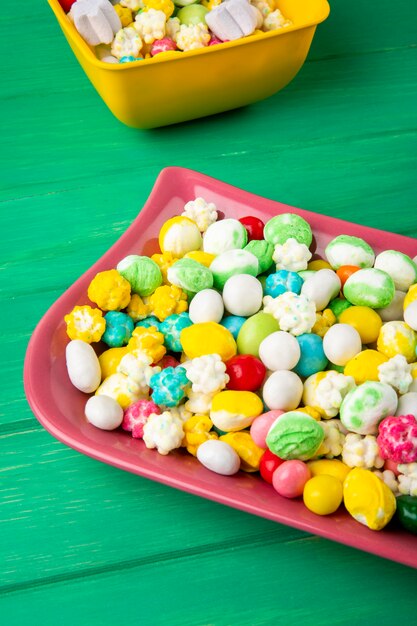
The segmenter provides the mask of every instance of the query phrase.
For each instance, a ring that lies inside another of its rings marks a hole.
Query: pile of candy
[[[138,61],[163,53],[181,52],[210,46],[252,35],[283,28],[291,25],[291,21],[285,18],[280,11],[275,0],[200,0],[169,0],[122,0],[116,3],[109,0],[60,0],[61,5],[73,22],[78,32],[89,45],[94,46],[97,57],[104,62],[113,63]]]
[[[258,471],[282,497],[303,497],[306,507],[318,515],[332,514],[343,503],[354,519],[377,531],[385,526],[397,510],[400,522],[417,533],[417,261],[398,251],[387,250],[377,255],[363,239],[346,235],[336,236],[325,248],[325,259],[311,260],[312,231],[306,220],[294,213],[279,214],[265,223],[253,216],[218,220],[217,206],[199,197],[186,203],[182,213],[166,221],[159,232],[160,252],[149,257],[134,255],[121,259],[116,268],[98,273],[87,288],[90,305],[77,306],[64,317],[70,341],[67,347],[67,367],[71,382],[84,393],[94,393],[86,402],[85,413],[88,422],[101,429],[121,428],[164,455],[182,446],[208,469],[223,475]],[[108,347],[98,355],[90,344],[101,341]]]

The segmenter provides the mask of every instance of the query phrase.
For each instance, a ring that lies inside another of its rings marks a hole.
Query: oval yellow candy
[[[368,344],[377,341],[380,330],[382,326],[382,320],[378,313],[369,307],[363,306],[351,306],[340,314],[338,322],[348,324],[357,330],[361,338],[362,344]]]
[[[311,461],[307,463],[310,470],[312,476],[325,475],[332,476],[338,479],[343,483],[346,477],[351,470],[351,468],[341,461],[337,459],[321,459],[319,460]]]
[[[352,516],[359,522],[373,530],[380,530],[386,526],[394,514],[396,509],[396,500],[394,495],[384,482],[380,479],[371,471],[356,467],[350,471],[345,480],[343,490],[345,507]]]
[[[248,432],[230,432],[225,435],[221,436],[220,440],[224,441],[230,445],[237,453],[241,460],[240,469],[247,472],[254,472],[259,470],[260,460],[265,450],[257,446]]]
[[[189,258],[196,261],[200,263],[206,267],[209,267],[213,261],[216,257],[215,255],[199,250],[195,251],[191,251],[184,255],[184,258]]]
[[[125,355],[129,351],[127,347],[117,347],[105,350],[99,357],[99,361],[101,369],[102,375],[102,380],[106,379],[117,372],[117,368],[121,360]]]
[[[378,381],[378,366],[387,361],[387,357],[376,350],[370,350],[365,350],[361,352],[353,358],[345,365],[344,372],[345,376],[352,376],[354,379],[356,384],[359,385],[369,380],[374,381]]]
[[[317,271],[323,269],[332,269],[332,266],[326,261],[322,259],[315,259],[317,260],[310,261],[307,266],[307,270]]]
[[[242,391],[226,390],[215,395],[212,402],[210,413],[210,418],[215,426],[219,429],[226,432],[233,432],[241,430],[250,426],[255,418],[263,412],[263,404],[261,400],[255,393],[247,391]]]
[[[219,354],[222,360],[226,361],[233,357],[237,352],[237,345],[231,333],[223,326],[214,322],[196,323],[182,330],[180,335],[180,339],[183,350],[187,357],[191,359],[209,354]]]

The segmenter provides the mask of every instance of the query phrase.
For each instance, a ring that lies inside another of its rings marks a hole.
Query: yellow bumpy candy
[[[133,403],[145,397],[140,387],[129,377],[121,373],[116,373],[103,380],[103,381],[96,391],[96,395],[104,395],[112,397],[124,409],[128,408]]]
[[[171,16],[174,11],[174,3],[170,0],[143,0],[144,7],[143,11],[147,11],[151,9],[157,10],[161,11],[165,13],[167,20]]]
[[[357,330],[361,338],[362,344],[368,344],[377,341],[382,325],[382,319],[375,310],[365,306],[351,306],[340,314],[339,319],[339,323],[348,324]]]
[[[154,254],[151,257],[152,260],[156,262],[160,269],[163,279],[163,283],[167,285],[171,284],[167,277],[167,272],[170,267],[179,259],[169,252]]]
[[[413,362],[415,358],[415,353],[417,342],[417,334],[405,322],[397,321],[392,321],[386,323],[382,326],[378,337],[377,344],[378,351],[391,358],[397,355],[403,355],[409,363]]]
[[[334,477],[338,479],[343,483],[345,479],[351,470],[351,468],[341,461],[337,459],[322,459],[318,460],[307,462],[308,467],[310,470],[312,476],[323,475],[329,475]]]
[[[347,376],[352,376],[354,379],[356,384],[359,385],[367,381],[379,381],[378,375],[379,375],[378,369],[379,365],[385,363],[388,359],[385,355],[375,350],[365,350],[349,360],[344,369],[344,374]]]
[[[88,296],[91,301],[96,303],[102,310],[106,311],[119,310],[123,309],[129,304],[131,292],[131,285],[117,270],[113,269],[112,270],[104,271],[97,274],[88,287]]]
[[[380,530],[386,526],[394,514],[396,509],[396,499],[392,492],[382,480],[380,479],[371,471],[356,467],[350,471],[344,482],[344,504],[349,513],[358,521],[373,530]]]
[[[199,230],[195,222],[184,216],[178,216],[168,220],[162,227],[159,234],[159,243],[162,253],[170,252],[176,257],[181,258],[188,252],[201,249],[202,243],[202,238]]]
[[[101,369],[102,375],[102,380],[109,377],[117,372],[117,368],[121,360],[128,352],[128,347],[116,347],[104,351],[99,357],[99,361]]]
[[[143,302],[142,298],[137,294],[133,294],[127,306],[126,313],[132,318],[134,322],[141,320],[148,316],[148,309],[147,305]]]
[[[113,7],[119,17],[120,20],[123,28],[127,27],[128,26],[132,23],[133,19],[132,12],[128,7],[124,7],[119,4],[115,4],[117,5],[113,5]]]
[[[163,344],[164,342],[164,335],[153,326],[145,327],[138,326],[134,330],[127,346],[128,351],[138,350],[146,354],[151,358],[153,363],[158,362],[166,354],[166,349]]]
[[[322,313],[316,313],[316,321],[311,331],[313,333],[323,338],[331,326],[336,323],[336,318],[333,312],[329,309],[325,309]]]
[[[213,398],[210,413],[210,418],[216,428],[226,432],[232,432],[239,431],[250,426],[255,418],[263,412],[263,404],[261,400],[255,393],[247,391],[239,391],[228,390],[217,393]]]
[[[238,454],[241,460],[240,469],[247,472],[254,472],[259,470],[260,461],[265,450],[257,446],[248,432],[230,432],[225,435],[221,436],[220,440],[229,444]]]
[[[218,437],[217,433],[213,432],[208,432],[212,429],[213,424],[209,417],[205,415],[201,415],[195,414],[183,423],[184,437],[181,445],[186,448],[188,452],[194,456],[196,456],[199,445],[210,439],[217,439]]]
[[[153,294],[146,300],[149,315],[155,315],[160,321],[164,321],[169,316],[173,314],[180,314],[188,309],[187,295],[179,288],[181,287],[164,285],[157,288]]]
[[[223,326],[214,322],[196,323],[182,330],[180,335],[180,339],[183,350],[186,355],[190,359],[210,354],[219,354],[222,360],[226,361],[233,357],[237,352],[237,345],[231,333]]]
[[[105,331],[106,323],[103,317],[101,310],[86,305],[84,306],[75,306],[69,314],[65,315],[64,319],[67,325],[67,333],[71,340],[81,340],[87,343],[98,342]]]
[[[189,258],[196,261],[209,268],[211,264],[216,257],[215,255],[199,250],[200,251],[191,251],[184,255],[184,258]]]

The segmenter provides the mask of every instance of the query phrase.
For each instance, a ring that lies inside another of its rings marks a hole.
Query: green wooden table
[[[417,237],[417,214],[415,201],[417,64],[416,53],[416,9],[414,0],[367,2],[363,0],[334,0],[330,18],[319,27],[307,62],[292,84],[274,97],[247,108],[195,122],[151,131],[137,131],[123,126],[108,112],[74,59],[45,0],[21,4],[5,3],[0,16],[0,38],[4,42],[1,109],[2,169],[1,215],[2,219],[2,300],[0,544],[0,619],[5,625],[118,624],[168,625],[371,624],[415,623],[417,571],[166,487],[94,461],[60,444],[41,427],[26,403],[22,383],[22,366],[28,340],[39,319],[57,297],[123,233],[141,208],[160,170],[169,164],[190,167],[256,193],[298,207]]]

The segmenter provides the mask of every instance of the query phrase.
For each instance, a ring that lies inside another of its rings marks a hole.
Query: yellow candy
[[[317,421],[321,421],[320,420],[322,416],[321,412],[316,408],[312,406],[304,406],[293,410],[295,411],[305,413]]]
[[[103,381],[96,391],[96,395],[104,395],[112,397],[124,409],[128,408],[131,404],[145,397],[139,386],[129,377],[121,373],[116,373],[103,380]]]
[[[171,16],[174,11],[174,3],[170,0],[143,0],[144,5],[144,11],[148,11],[150,9],[158,10],[165,13],[167,20]]]
[[[323,338],[326,333],[332,325],[336,324],[336,318],[333,312],[329,309],[325,309],[320,313],[316,313],[316,321],[311,331],[313,333]]]
[[[191,251],[184,255],[184,258],[189,258],[196,261],[200,263],[206,267],[209,267],[214,259],[216,258],[215,255],[202,251]]]
[[[151,358],[153,363],[157,363],[166,354],[166,349],[163,344],[164,342],[164,335],[153,326],[147,327],[138,326],[134,330],[127,346],[128,351],[138,350],[146,354]]]
[[[124,28],[128,26],[132,23],[132,12],[129,8],[125,7],[123,7],[119,4],[117,4],[113,6],[113,7],[118,15],[121,22],[123,28]]]
[[[345,365],[344,372],[345,376],[352,376],[354,379],[356,384],[359,385],[369,380],[374,381],[378,381],[378,366],[388,361],[388,358],[383,354],[375,350],[364,350],[353,358]]]
[[[403,305],[404,310],[413,302],[417,299],[417,283],[416,283],[409,288],[405,297]]]
[[[214,9],[217,6],[221,4],[222,0],[201,0],[201,4],[210,11]]]
[[[411,364],[411,372],[410,372],[413,379],[417,379],[417,362]]]
[[[382,480],[369,470],[356,467],[350,471],[344,482],[344,504],[349,513],[358,521],[373,530],[380,530],[386,526],[394,514],[396,509],[396,501],[395,497],[391,491]]]
[[[236,391],[229,390],[220,392],[214,396],[211,407],[210,413],[210,417],[213,423],[217,428],[226,432],[233,432],[241,430],[250,426],[255,418],[263,412],[263,404],[261,400],[255,393],[247,391]]]
[[[348,474],[351,470],[351,468],[341,461],[337,459],[321,459],[319,460],[311,461],[307,463],[310,470],[312,476],[326,475],[336,477],[342,484]]]
[[[236,343],[231,333],[223,326],[214,322],[196,323],[186,328],[181,331],[180,338],[184,353],[191,359],[209,354],[219,354],[222,360],[226,361],[233,357],[237,351]]]
[[[311,270],[316,271],[323,269],[332,269],[332,266],[326,261],[322,259],[318,259],[316,260],[310,261],[307,266],[307,270]]]
[[[184,216],[178,216],[168,220],[162,227],[159,234],[159,244],[162,252],[170,252],[175,256],[179,258],[183,257],[187,252],[199,250],[202,244],[202,238],[199,230],[195,222]]]
[[[130,284],[126,279],[121,276],[117,270],[113,269],[112,270],[104,271],[97,274],[88,287],[88,296],[91,301],[96,303],[102,310],[106,311],[123,309],[127,306],[130,300],[131,288]]]
[[[218,437],[217,433],[213,432],[209,432],[213,425],[213,424],[209,417],[205,415],[201,415],[195,414],[183,423],[184,437],[181,445],[186,448],[188,452],[194,456],[196,456],[199,445],[210,439],[217,439]]]
[[[369,307],[363,306],[351,306],[340,314],[338,322],[347,324],[355,328],[358,332],[361,338],[362,344],[368,344],[377,341],[382,325],[382,320],[378,314],[374,310]]]
[[[247,472],[254,472],[259,470],[260,461],[265,450],[257,446],[248,432],[230,432],[225,435],[221,436],[220,440],[229,444],[238,454],[241,460],[240,469]]]
[[[81,340],[87,343],[98,342],[101,338],[105,331],[106,324],[101,310],[86,305],[84,306],[75,306],[69,314],[65,315],[64,319],[67,325],[67,333],[71,340]]]
[[[303,500],[305,505],[309,510],[318,515],[328,515],[334,513],[339,507],[343,498],[343,489],[342,482],[337,478],[331,475],[326,475],[317,475],[308,480],[304,487],[303,496]]]
[[[316,398],[316,391],[319,384],[329,373],[328,371],[322,371],[312,375],[308,377],[304,383],[304,386],[302,400],[303,404],[307,407],[312,407],[322,417],[326,419],[326,415],[324,411],[319,406],[315,404]],[[314,415],[310,415],[315,419],[316,419]]]
[[[409,363],[413,362],[415,358],[417,341],[417,334],[405,322],[397,321],[393,321],[383,324],[378,337],[377,344],[378,351],[391,358],[397,355],[403,355]]]
[[[142,298],[137,294],[133,294],[130,300],[126,310],[127,314],[136,322],[145,318],[148,314],[148,309],[147,305],[143,302]]]
[[[155,261],[159,267],[161,271],[163,279],[163,283],[167,285],[171,284],[167,277],[167,272],[170,267],[179,259],[169,252],[154,254],[150,258]]]
[[[188,309],[187,295],[179,287],[164,285],[157,288],[153,294],[148,298],[146,300],[149,315],[154,315],[161,321],[165,320],[165,318],[173,314],[180,314]]]
[[[117,372],[117,368],[122,358],[126,355],[128,351],[128,347],[118,347],[105,350],[99,357],[99,361],[101,369],[102,375],[102,380],[109,377]]]

